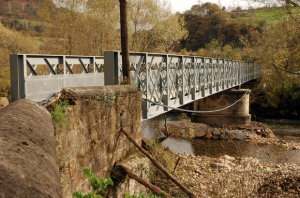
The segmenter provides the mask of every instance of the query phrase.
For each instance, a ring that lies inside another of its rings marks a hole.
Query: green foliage
[[[287,11],[285,8],[281,7],[266,7],[258,9],[257,9],[254,11],[255,15],[258,19],[261,19],[266,20],[267,24],[271,24],[276,23],[279,21],[282,21],[286,17]],[[297,12],[297,8],[292,8],[291,12]]]
[[[51,115],[53,122],[58,124],[61,128],[63,125],[63,124],[68,122],[68,120],[65,113],[65,108],[69,105],[66,103],[56,103],[56,105],[54,109],[51,113]]]
[[[260,62],[264,73],[264,80],[265,86],[263,87],[264,100],[260,102],[262,107],[271,108],[283,115],[291,115],[296,113],[300,117],[300,96],[299,98],[300,82],[299,74],[300,68],[300,41],[299,34],[300,26],[299,28],[300,14],[295,14],[292,16],[287,15],[284,20],[278,22],[271,25],[263,32],[255,45],[250,46],[254,48],[250,55],[259,62]],[[300,8],[297,8],[299,13]]]
[[[163,198],[161,196],[151,195],[147,195],[147,193],[143,191],[138,195],[131,195],[128,193],[127,192],[124,198]]]
[[[102,198],[102,196],[97,194],[96,194],[98,190],[100,193],[104,191],[108,185],[114,185],[112,179],[110,178],[105,178],[99,179],[99,177],[93,174],[91,168],[86,168],[82,170],[85,175],[87,176],[90,183],[93,189],[93,191],[88,193],[89,194],[84,194],[81,192],[76,191],[71,195],[77,198]]]
[[[196,55],[200,56],[217,58],[224,59],[238,60],[242,60],[242,50],[239,48],[233,48],[229,45],[228,44],[224,46],[223,47],[223,43],[218,40],[214,39],[205,45],[205,48],[203,48],[199,49],[196,53]]]

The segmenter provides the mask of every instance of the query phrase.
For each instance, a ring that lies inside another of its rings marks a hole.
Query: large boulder
[[[0,198],[45,198],[49,197],[53,198],[57,198],[61,197],[61,187],[59,173],[59,169],[57,165],[57,160],[55,150],[54,130],[50,113],[44,108],[40,106],[36,103],[29,100],[18,100],[0,111],[0,194]]]

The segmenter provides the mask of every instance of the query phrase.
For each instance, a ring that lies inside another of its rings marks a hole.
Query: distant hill
[[[45,28],[45,23],[41,21],[39,21],[37,15],[37,11],[40,7],[42,0],[0,0],[0,22],[6,27],[17,30],[30,35],[34,37],[38,36],[39,37],[44,30]]]
[[[40,4],[42,1],[43,0],[0,0],[0,15],[11,16],[18,18],[27,19],[35,19],[36,17],[36,12],[39,8]]]

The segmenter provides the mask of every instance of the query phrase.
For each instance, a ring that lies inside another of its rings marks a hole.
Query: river
[[[213,157],[219,157],[225,154],[236,157],[254,157],[265,163],[283,163],[300,165],[300,150],[295,150],[287,149],[281,146],[277,146],[272,144],[268,145],[259,145],[249,142],[238,140],[230,140],[226,141],[222,140],[200,139],[187,140],[177,139],[170,137],[163,142],[163,145],[176,152],[189,154],[202,155]],[[300,120],[259,120],[268,126],[278,138],[288,141],[295,141],[300,143]],[[150,120],[148,120],[143,122],[143,134],[144,138],[153,139],[164,136],[160,130],[164,126],[165,120],[163,115]],[[178,116],[171,114],[167,114],[167,122],[170,121],[178,120]]]

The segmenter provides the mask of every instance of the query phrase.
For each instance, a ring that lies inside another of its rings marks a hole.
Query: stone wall
[[[238,102],[233,106],[225,110],[216,112],[201,114],[193,114],[192,119],[193,122],[197,122],[204,123],[212,125],[235,124],[242,125],[249,125],[251,120],[251,116],[249,113],[249,93],[244,96],[247,90],[243,89],[233,89],[226,91],[212,95],[203,99],[198,100],[194,102],[194,111],[211,111],[221,109],[227,107],[231,105],[243,97],[243,99]]]
[[[58,198],[62,197],[59,173],[55,151],[54,131],[52,121],[50,114],[47,110],[36,103],[29,100],[19,100],[12,103],[6,107],[0,110],[0,194],[0,198],[8,198],[12,197],[25,198],[42,198],[47,197]]]
[[[82,168],[91,167],[93,173],[100,177],[110,177],[110,174],[116,161],[121,161],[138,151],[134,146],[120,131],[121,126],[128,131],[140,144],[142,139],[141,124],[141,96],[137,89],[132,86],[126,85],[120,86],[85,87],[79,88],[64,88],[62,96],[62,100],[70,104],[65,109],[65,113],[69,121],[61,127],[56,126],[56,134],[57,150],[61,175],[63,193],[63,197],[70,198],[74,191],[79,191],[86,192],[92,190],[86,177],[82,172]],[[130,189],[130,185],[123,185],[121,192],[118,193],[114,192],[113,197],[123,197],[124,191]]]

